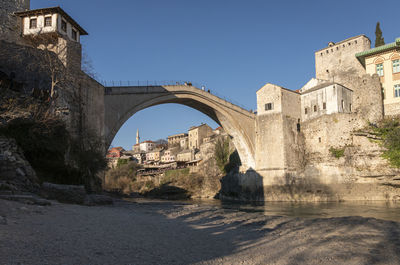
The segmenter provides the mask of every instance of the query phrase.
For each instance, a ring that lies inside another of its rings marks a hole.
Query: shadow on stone
[[[221,189],[217,195],[218,198],[222,200],[247,201],[253,201],[264,202],[264,196],[263,177],[254,170],[250,169],[243,173],[239,172],[238,170],[232,171],[225,176],[221,180]]]
[[[171,200],[182,200],[190,198],[190,195],[188,191],[184,189],[174,186],[172,186],[168,183],[166,183],[145,193],[144,194],[145,197],[149,197],[156,198]]]

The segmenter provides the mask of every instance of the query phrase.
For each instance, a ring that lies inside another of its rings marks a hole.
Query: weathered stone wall
[[[85,132],[84,136],[89,134],[104,137],[104,87],[100,84],[81,71],[80,68],[73,67],[63,70],[63,80],[58,87],[58,95],[56,104],[57,108],[57,112],[66,122],[69,129],[74,135],[81,136]],[[48,91],[51,86],[51,82],[50,69],[46,62],[41,61],[45,56],[45,51],[27,46],[21,45],[0,40],[0,71],[10,76],[14,76],[13,81],[23,84],[21,89],[23,93],[30,94],[36,91]],[[80,52],[80,44],[73,53],[76,57],[79,50]],[[80,62],[80,57],[78,54],[78,59],[72,59],[75,63]],[[53,58],[56,63],[57,57],[55,53]],[[62,66],[61,60],[59,64]]]
[[[30,0],[0,0],[0,40],[6,40],[10,42],[14,42],[23,43],[23,39],[21,37],[21,22],[20,18],[13,15],[14,12],[22,11],[30,9]]]
[[[316,78],[321,79],[333,81],[340,83],[336,79],[336,77],[340,71],[346,71],[351,69],[356,72],[357,75],[361,75],[365,73],[365,70],[362,66],[357,60],[355,56],[356,53],[364,51],[370,49],[370,41],[364,34],[359,36],[353,37],[339,42],[330,46],[315,52],[315,58]]]
[[[51,80],[48,69],[39,64],[41,58],[45,56],[43,51],[30,47],[0,40],[0,71],[6,73],[9,77],[13,76],[13,80],[22,84],[22,92],[29,93],[34,89],[43,90],[48,90],[51,86]]]
[[[365,121],[375,123],[379,121],[383,118],[383,111],[382,88],[381,84],[377,75],[371,75],[365,74],[358,75],[354,70],[349,70],[347,71],[338,71],[338,75],[336,76],[335,81],[353,90],[353,112],[357,114],[358,118]]]

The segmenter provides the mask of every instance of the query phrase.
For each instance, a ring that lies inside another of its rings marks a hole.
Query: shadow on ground
[[[148,201],[133,203],[120,202],[113,206],[91,207],[57,204],[50,207],[25,206],[17,203],[0,201],[0,215],[7,220],[6,224],[0,224],[0,259],[6,264],[201,264],[400,264],[400,223],[383,221],[371,218],[351,217],[320,219],[304,219],[274,216],[267,216],[257,212],[243,212],[204,205],[190,205],[178,202]]]

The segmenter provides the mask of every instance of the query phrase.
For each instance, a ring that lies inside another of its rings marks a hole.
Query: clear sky
[[[81,38],[85,52],[91,60],[99,80],[116,81],[141,81],[186,80],[205,85],[213,92],[225,96],[249,109],[256,109],[256,91],[266,83],[273,83],[291,89],[298,89],[314,76],[314,52],[327,46],[328,41],[337,42],[347,38],[361,34],[367,35],[374,44],[375,38],[375,25],[379,20],[386,43],[393,42],[396,37],[400,37],[399,0],[372,1],[368,0],[327,1],[313,0],[281,0],[277,1],[255,0],[86,0],[31,0],[31,9],[55,6],[60,6],[80,24],[90,34]],[[139,127],[141,140],[155,140],[176,133],[186,132],[189,127],[205,122],[214,128],[218,126],[202,113],[184,106],[173,104],[166,104],[143,110],[130,118],[119,131],[112,145],[130,149],[135,142],[136,131]]]

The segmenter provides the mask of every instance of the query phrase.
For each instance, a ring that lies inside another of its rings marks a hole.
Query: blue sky
[[[76,20],[89,34],[81,39],[86,54],[92,61],[98,79],[110,81],[141,81],[186,80],[205,85],[214,92],[225,96],[249,109],[256,109],[256,91],[266,83],[274,83],[290,89],[297,89],[314,76],[314,52],[326,46],[329,41],[336,42],[360,34],[366,34],[374,44],[376,21],[380,22],[386,43],[393,42],[396,37],[400,37],[400,22],[398,14],[400,7],[400,1],[396,0],[371,1],[367,0],[342,1],[292,0],[269,1],[263,0],[167,0],[58,0],[31,0],[31,9],[54,6],[60,6]],[[150,108],[137,113],[126,122],[113,141],[113,146],[122,146],[128,150],[135,141],[136,129],[139,128],[142,140],[165,138],[169,135],[187,131],[188,127],[205,122],[216,128],[216,124],[198,111],[177,104],[166,104]]]

